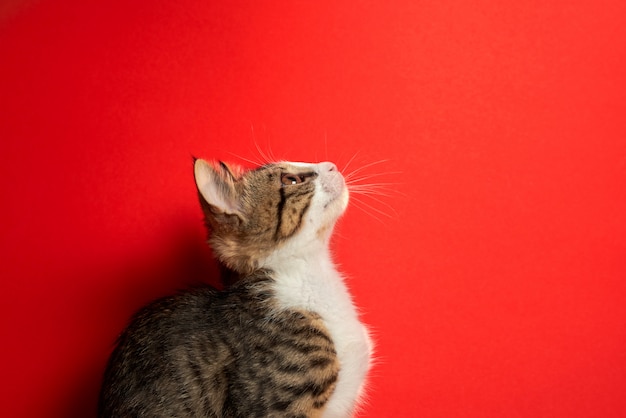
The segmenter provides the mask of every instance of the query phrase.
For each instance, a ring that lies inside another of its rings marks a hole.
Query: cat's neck
[[[331,318],[335,316],[340,317],[347,314],[352,316],[354,309],[351,298],[344,283],[342,275],[338,271],[333,262],[328,242],[319,242],[319,244],[307,246],[305,252],[292,253],[286,248],[275,253],[266,260],[265,267],[273,271],[273,277],[275,284],[275,293],[280,306],[284,308],[293,308],[311,310],[319,313],[324,317]]]
[[[312,277],[317,277],[318,281],[329,275],[333,276],[338,274],[331,257],[331,253],[328,247],[328,242],[309,242],[308,245],[304,246],[295,245],[291,246],[288,245],[274,252],[263,262],[263,267],[274,271],[277,276],[286,276],[291,277],[294,284],[304,280],[305,281]]]

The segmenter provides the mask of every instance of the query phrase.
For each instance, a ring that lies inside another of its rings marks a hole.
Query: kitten
[[[352,415],[363,392],[364,381],[370,364],[371,343],[366,328],[362,325],[343,280],[331,260],[329,241],[335,223],[348,205],[348,191],[344,179],[334,164],[327,162],[316,164],[279,162],[246,171],[221,163],[213,165],[199,159],[194,162],[195,179],[210,236],[209,241],[218,259],[236,280],[223,291],[203,287],[158,300],[141,309],[121,335],[107,366],[98,406],[99,417],[348,417]]]

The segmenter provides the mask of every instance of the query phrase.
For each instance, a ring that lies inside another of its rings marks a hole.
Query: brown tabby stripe
[[[287,199],[285,189],[284,187],[279,190],[280,194],[280,200],[278,204],[277,211],[277,219],[275,232],[274,236],[275,240],[278,240],[282,224],[284,207]]]
[[[314,189],[312,185],[308,187],[294,187],[292,188],[284,187],[280,189],[280,199],[277,210],[277,222],[275,232],[275,240],[288,238],[296,232],[301,225],[304,216],[310,205]]]

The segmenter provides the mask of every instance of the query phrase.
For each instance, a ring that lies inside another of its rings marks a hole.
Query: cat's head
[[[271,163],[253,170],[245,171],[238,167],[221,162],[214,164],[199,159],[194,162],[195,178],[207,226],[210,232],[210,243],[218,259],[229,268],[239,273],[248,273],[261,266],[272,255],[286,247],[293,257],[303,256],[317,246],[326,245],[336,221],[346,208],[348,201],[348,191],[343,177],[334,164],[326,162],[316,164],[285,162]]]

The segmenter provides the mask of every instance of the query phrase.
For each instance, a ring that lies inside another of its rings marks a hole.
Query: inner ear
[[[200,194],[207,204],[217,213],[240,215],[240,204],[235,185],[234,178],[230,172],[223,173],[223,168],[219,171],[204,160],[199,159],[194,162],[194,174],[197,187]]]
[[[228,177],[234,181],[237,181],[242,175],[243,170],[239,166],[231,164],[226,163],[222,161],[218,161],[221,169]]]

